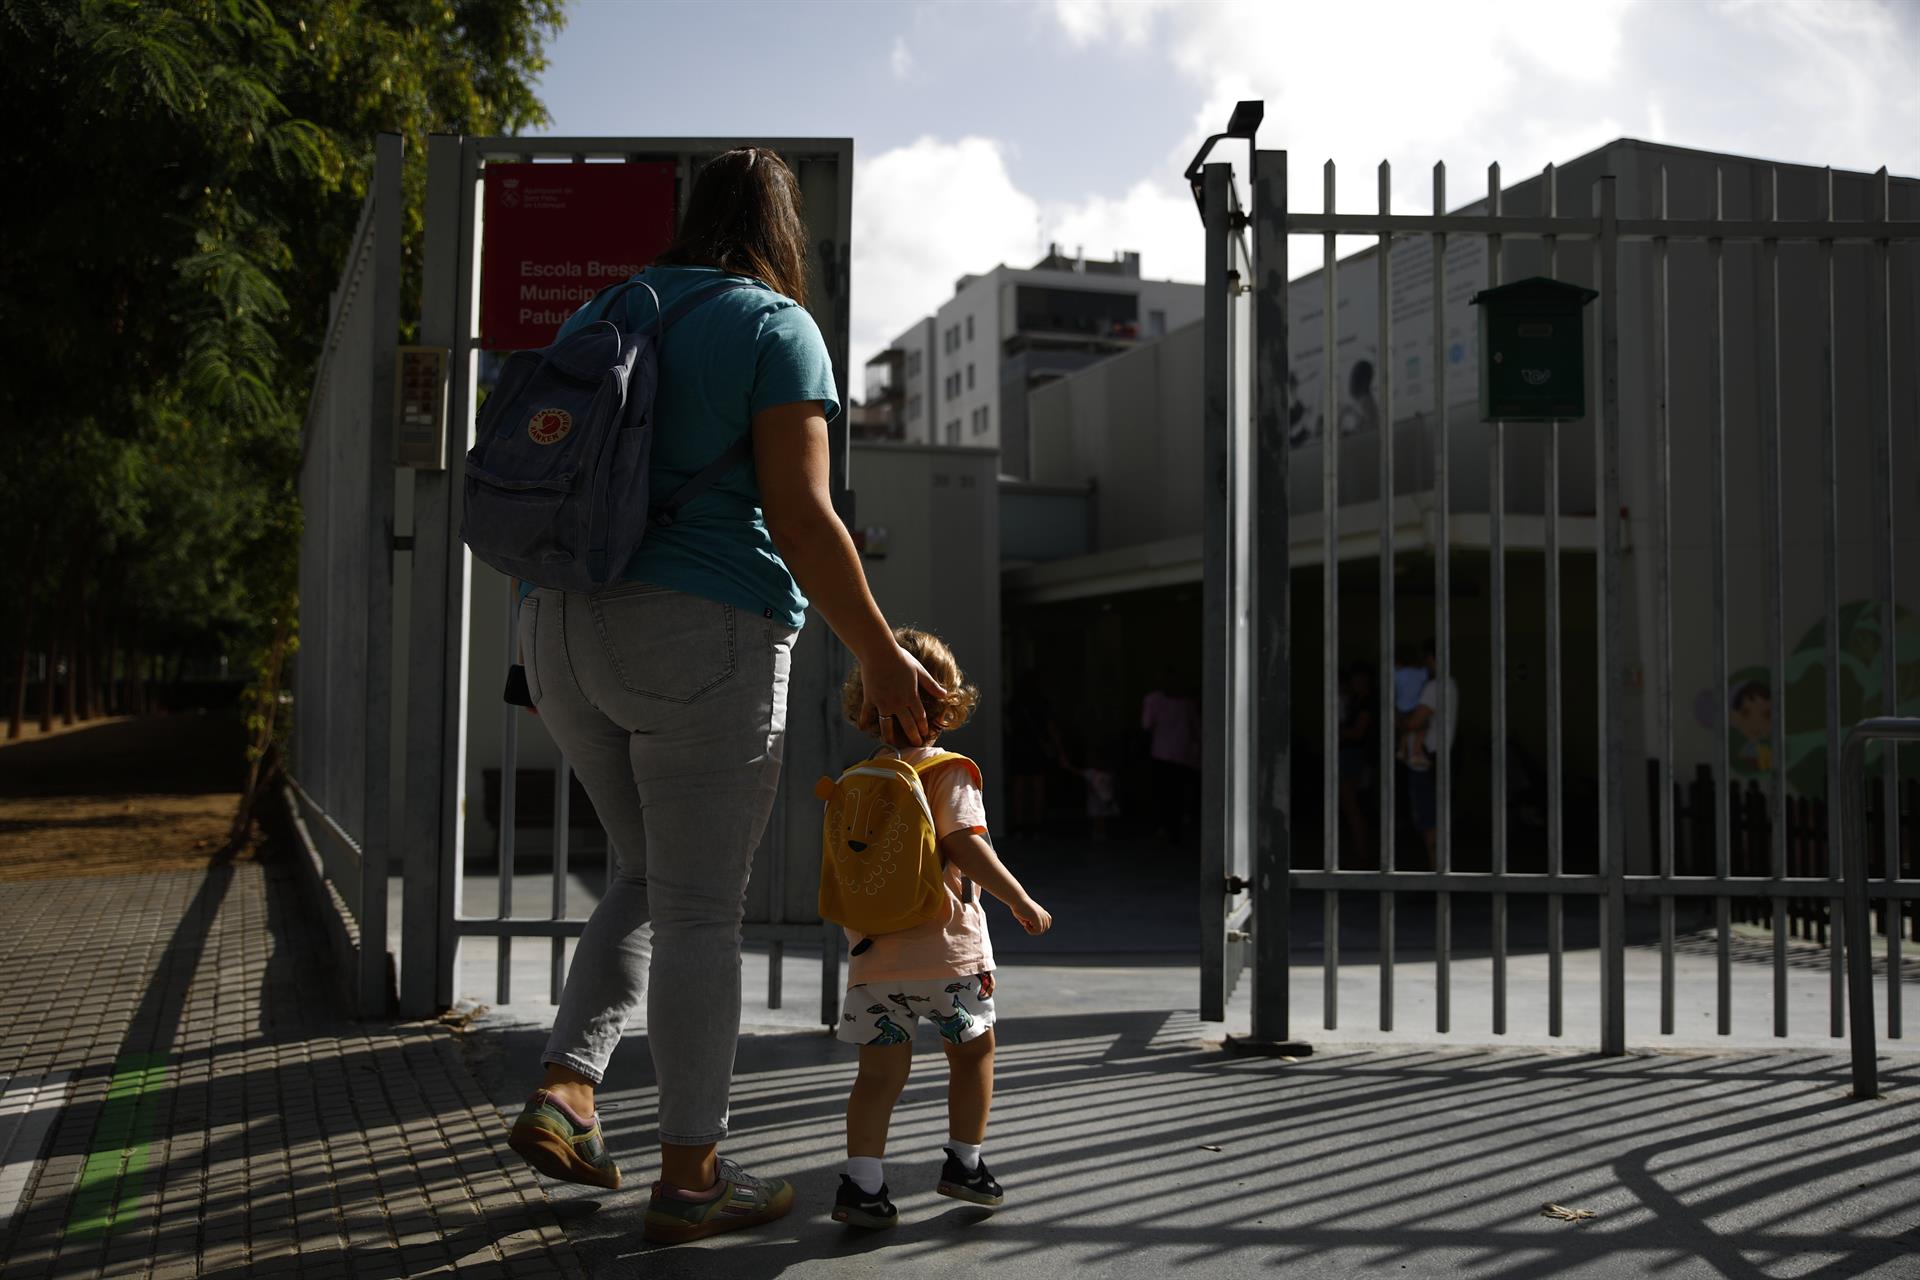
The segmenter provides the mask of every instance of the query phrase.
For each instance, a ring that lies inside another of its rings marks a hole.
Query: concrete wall
[[[945,638],[981,697],[973,721],[942,744],[973,757],[986,775],[990,825],[1002,809],[999,547],[996,450],[941,447],[915,449],[855,444],[851,464],[857,527],[886,529],[887,555],[864,560],[868,581],[889,623],[931,630]],[[849,736],[849,750],[859,751],[861,743]]]

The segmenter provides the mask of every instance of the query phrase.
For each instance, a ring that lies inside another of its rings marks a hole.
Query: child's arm
[[[939,841],[939,847],[949,861],[984,890],[1006,904],[1029,934],[1038,935],[1047,932],[1051,925],[1051,915],[1029,896],[1018,881],[1000,860],[990,844],[979,834],[969,831],[955,831]]]

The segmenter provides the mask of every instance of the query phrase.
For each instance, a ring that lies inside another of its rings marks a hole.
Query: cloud
[[[911,324],[951,297],[958,276],[988,270],[999,262],[1024,263],[1034,258],[1040,209],[1035,199],[1014,187],[999,143],[983,137],[964,137],[955,141],[925,137],[862,163],[856,173],[853,218],[851,357],[861,364]],[[853,372],[855,386],[864,384],[858,367]]]
[[[1127,52],[1129,65],[1163,64],[1163,83],[1142,70],[1142,90],[1192,114],[1172,152],[1140,155],[1133,173],[1116,173],[1112,187],[1043,206],[1014,184],[1004,163],[1013,140],[925,138],[863,164],[856,186],[854,356],[861,361],[950,296],[957,275],[1031,261],[1047,239],[1100,256],[1138,249],[1149,277],[1200,278],[1202,244],[1190,197],[1175,175],[1243,97],[1267,102],[1260,143],[1291,152],[1293,207],[1318,210],[1322,203],[1321,161],[1336,160],[1342,211],[1373,209],[1379,161],[1393,161],[1395,209],[1418,213],[1431,207],[1431,164],[1448,162],[1450,206],[1484,194],[1486,165],[1498,159],[1509,184],[1625,136],[1804,163],[1920,173],[1920,21],[1899,4],[1813,0],[1724,0],[1692,4],[1620,0],[1545,5],[1534,0],[1462,0],[1450,5],[1360,0],[1325,5],[1257,0],[1056,0],[1050,17],[1064,45],[1063,75],[1105,45]],[[1245,174],[1245,146],[1226,142],[1214,153]]]
[[[1048,238],[1070,252],[1084,247],[1090,257],[1107,257],[1124,249],[1142,252],[1142,273],[1149,278],[1199,280],[1204,276],[1203,243],[1194,202],[1185,190],[1152,181],[1141,181],[1117,199],[1097,195],[1077,203],[1049,204],[1041,211]]]
[[[1058,0],[1053,16],[1073,46],[1155,47],[1200,97],[1180,155],[1160,157],[1161,167],[1185,160],[1243,98],[1264,98],[1267,109],[1260,142],[1294,155],[1291,198],[1297,207],[1320,208],[1320,161],[1336,160],[1343,208],[1371,208],[1378,161],[1395,161],[1395,206],[1420,211],[1430,205],[1430,165],[1445,158],[1454,181],[1450,204],[1480,195],[1486,164],[1499,159],[1509,181],[1626,136],[1658,137],[1677,145],[1845,167],[1920,170],[1920,77],[1920,28],[1897,3],[1832,3],[1828,0],[1733,0],[1685,5],[1634,0],[1585,0],[1578,4],[1542,4],[1534,0],[1463,0],[1446,6],[1379,0],[1346,0],[1338,5],[1278,4],[1265,0],[1176,5],[1163,0]],[[1244,169],[1241,147],[1220,154]]]
[[[890,70],[895,79],[903,81],[909,79],[915,66],[913,55],[903,36],[897,36],[890,52]]]

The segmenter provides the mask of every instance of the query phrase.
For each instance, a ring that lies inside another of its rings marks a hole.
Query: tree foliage
[[[230,654],[247,670],[286,620],[296,579],[299,431],[337,277],[371,174],[374,135],[395,130],[407,139],[407,278],[402,313],[416,314],[425,139],[432,132],[514,133],[545,120],[534,90],[545,42],[562,21],[558,0],[0,0],[0,105],[11,125],[3,144],[13,189],[0,224],[0,334],[10,375],[0,380],[0,535],[16,553],[0,561],[0,587],[15,604],[0,635],[19,653],[52,650],[71,658],[112,635],[147,652]]]

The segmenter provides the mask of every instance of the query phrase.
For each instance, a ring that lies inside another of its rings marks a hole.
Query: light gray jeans
[[[544,1057],[599,1082],[629,1016],[647,999],[647,1032],[658,1084],[660,1141],[698,1146],[724,1137],[740,1014],[740,928],[752,857],[773,805],[783,745],[793,629],[733,606],[640,583],[622,583],[593,594],[538,589],[520,606],[519,643],[533,701],[545,726],[576,771],[613,843],[616,874],[581,935]]]

